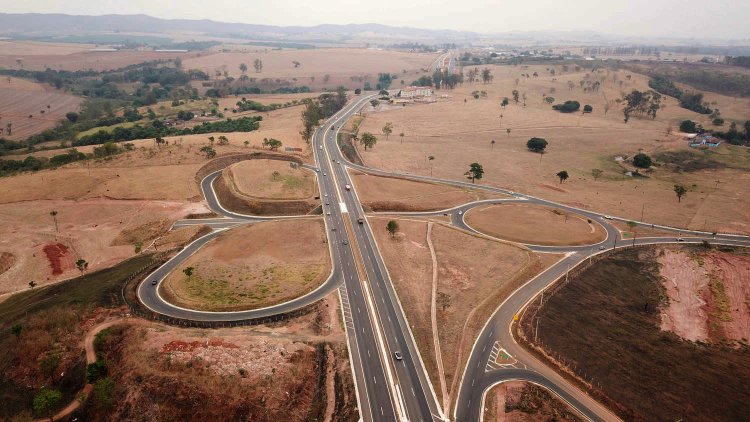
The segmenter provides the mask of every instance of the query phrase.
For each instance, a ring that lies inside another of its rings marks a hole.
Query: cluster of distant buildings
[[[691,134],[687,136],[689,146],[695,148],[711,148],[719,146],[722,140],[710,134],[706,133],[704,134]]]

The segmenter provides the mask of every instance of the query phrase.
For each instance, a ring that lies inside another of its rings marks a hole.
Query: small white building
[[[409,99],[425,97],[432,96],[433,92],[432,87],[424,87],[410,86],[400,90],[398,94],[398,98],[409,98]]]

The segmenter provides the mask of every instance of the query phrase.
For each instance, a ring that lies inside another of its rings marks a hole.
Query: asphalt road
[[[310,218],[310,216],[286,217],[257,217],[234,213],[222,208],[211,185],[220,172],[206,176],[201,185],[210,208],[223,217],[198,220],[180,220],[174,227],[204,223],[215,230],[187,246],[170,261],[150,275],[138,288],[139,299],[149,308],[165,315],[201,321],[235,321],[275,315],[300,308],[317,301],[337,288],[340,293],[361,418],[366,421],[396,420],[427,421],[445,418],[436,399],[403,311],[354,188],[346,189],[345,185],[352,185],[346,166],[373,174],[473,188],[513,196],[509,199],[479,201],[432,213],[409,213],[421,215],[449,214],[454,225],[465,230],[474,231],[463,219],[464,213],[473,207],[492,202],[521,202],[547,206],[578,213],[603,225],[609,235],[606,240],[594,245],[559,247],[525,245],[534,251],[567,254],[562,260],[517,290],[499,306],[480,334],[473,348],[463,375],[453,417],[458,421],[480,421],[484,395],[491,386],[506,380],[526,380],[547,387],[590,420],[617,420],[616,416],[532,356],[517,344],[511,335],[510,326],[514,316],[548,286],[591,255],[619,246],[632,245],[632,240],[619,240],[619,232],[609,221],[628,221],[490,186],[373,169],[346,161],[336,143],[336,135],[340,126],[373,96],[356,99],[320,127],[313,136],[313,146],[317,167],[303,166],[317,173],[333,268],[330,278],[315,291],[293,301],[262,309],[238,312],[203,312],[180,308],[165,302],[150,281],[162,279],[185,259],[225,230],[238,225],[283,218]],[[636,245],[656,243],[703,242],[750,246],[750,237],[692,231],[637,222],[641,225],[674,232],[675,238],[642,238],[635,240]],[[516,360],[512,365],[500,366],[492,362],[500,350]],[[403,360],[393,358],[396,351],[401,353]],[[357,267],[358,259],[362,263],[361,272]],[[364,224],[359,224],[358,218],[365,218]]]
[[[359,354],[351,353],[354,360],[363,373],[357,376],[357,388],[367,390],[372,409],[370,415],[375,420],[386,420],[399,417],[412,421],[429,421],[441,418],[439,409],[400,304],[396,295],[369,225],[365,220],[362,225],[357,220],[365,215],[345,167],[336,140],[338,129],[358,108],[357,103],[364,104],[370,97],[365,97],[357,100],[336,118],[329,120],[316,134],[314,145],[319,165],[324,175],[320,186],[328,192],[335,191],[331,207],[323,210],[332,214],[325,219],[337,228],[336,234],[343,235],[342,227],[348,219],[353,237],[349,246],[355,242],[362,262],[365,278],[358,283],[355,269],[344,268],[349,307],[354,315],[354,308],[365,309],[369,303],[373,315],[370,321],[377,324],[370,327],[355,322],[352,329],[356,342],[377,338],[380,351],[370,346],[359,345]],[[391,415],[377,412],[385,398],[375,396],[380,392],[388,394],[392,411]],[[395,351],[401,352],[402,360],[394,359]],[[388,384],[381,383],[380,376],[388,380]],[[370,298],[360,294],[363,290]]]

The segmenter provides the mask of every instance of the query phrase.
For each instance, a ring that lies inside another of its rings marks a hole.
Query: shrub
[[[583,111],[585,113],[591,113],[593,111],[593,107],[592,106],[587,104],[587,105],[584,106]]]
[[[580,103],[577,101],[569,100],[564,102],[566,103],[553,105],[553,109],[565,113],[572,113],[578,111],[580,108]]]
[[[642,153],[637,153],[633,158],[633,163],[636,167],[643,168],[648,168],[652,165],[652,161],[651,157],[646,154]]]
[[[548,144],[548,143],[545,139],[541,138],[534,137],[527,141],[527,148],[532,151],[535,152],[543,152]]]
[[[680,123],[679,129],[681,132],[690,133],[695,133],[696,131],[696,123],[690,120],[685,120]]]

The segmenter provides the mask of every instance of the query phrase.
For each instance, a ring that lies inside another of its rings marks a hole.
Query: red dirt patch
[[[162,353],[179,352],[191,352],[199,348],[216,347],[231,348],[236,349],[240,347],[232,343],[226,342],[221,339],[214,338],[204,342],[195,341],[189,342],[174,340],[162,346],[161,351]]]
[[[53,275],[59,275],[63,273],[63,269],[64,263],[61,259],[67,256],[68,248],[64,245],[60,243],[50,244],[44,246],[43,250],[46,255],[51,267]]]

